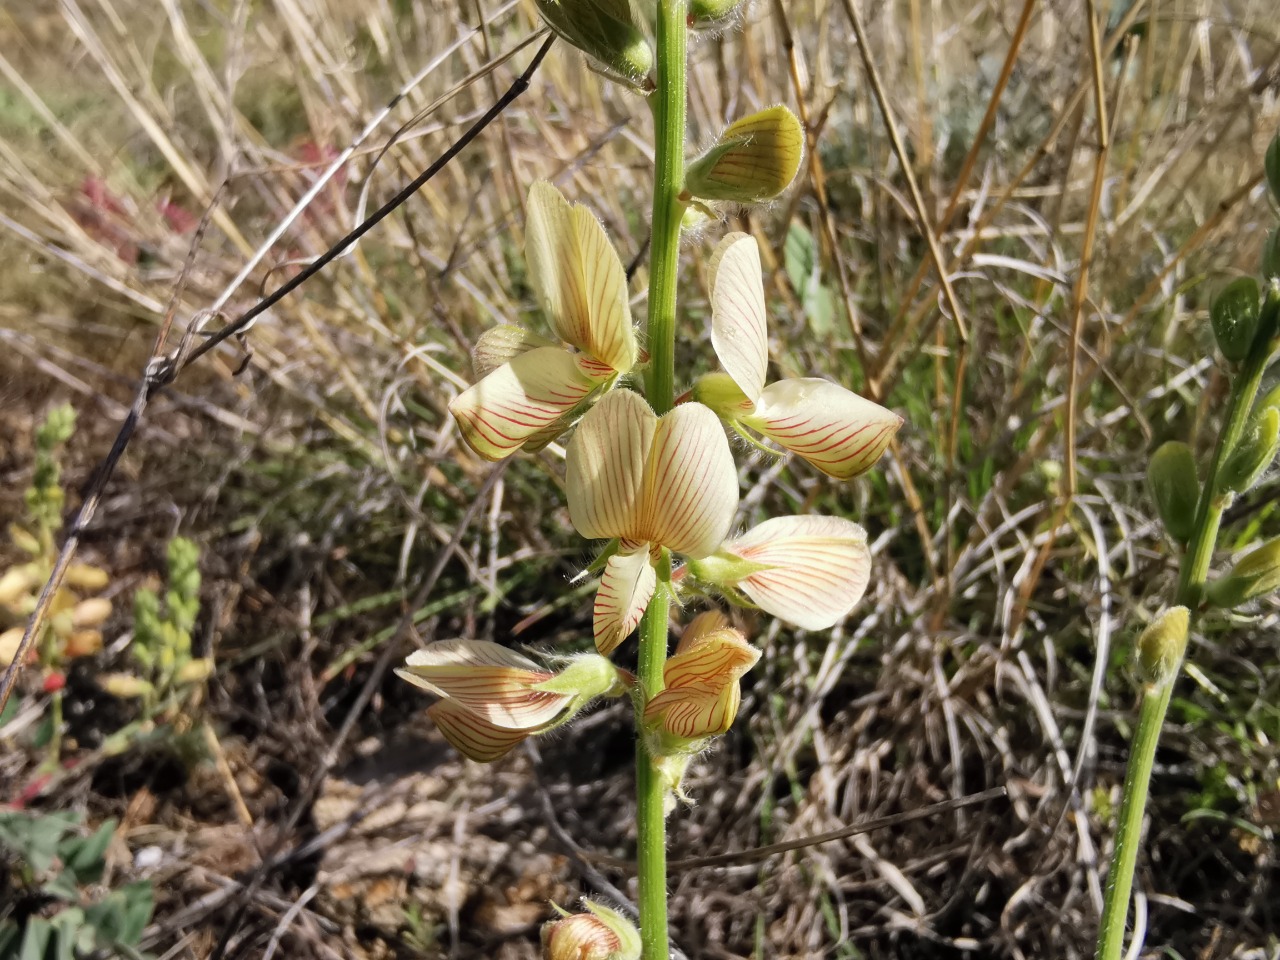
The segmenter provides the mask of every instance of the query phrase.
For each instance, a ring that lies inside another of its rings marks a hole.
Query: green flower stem
[[[640,926],[644,960],[668,960],[665,811],[665,791],[663,783],[650,755],[644,737],[637,738],[637,830]],[[661,690],[667,649],[670,594],[666,584],[659,584],[642,620],[638,671],[642,689],[650,696]]]
[[[655,119],[655,180],[651,228],[652,232],[647,337],[650,359],[647,388],[648,400],[659,416],[672,408],[674,400],[674,354],[679,246],[683,205],[679,198],[683,183],[684,149],[686,114],[687,0],[659,0],[657,26],[657,85],[651,97]]]
[[[655,179],[651,225],[650,278],[648,300],[647,346],[650,356],[647,386],[647,399],[659,416],[672,408],[675,396],[674,346],[676,323],[678,261],[683,205],[679,198],[682,190],[686,117],[687,0],[659,0],[657,7],[657,83],[651,99],[655,120]],[[665,811],[665,789],[642,736],[637,739],[637,820],[639,904],[643,960],[668,960]],[[670,591],[664,579],[659,585],[642,619],[638,671],[642,690],[649,696],[661,690],[667,652]]]
[[[1176,668],[1170,671],[1167,678],[1144,687],[1137,727],[1126,772],[1113,854],[1109,869],[1096,960],[1120,960],[1149,786],[1159,737],[1181,666],[1181,657]],[[1229,408],[1197,506],[1196,521],[1181,567],[1175,604],[1188,607],[1194,619],[1202,598],[1224,510],[1230,501],[1230,494],[1219,490],[1219,472],[1241,438],[1272,351],[1271,336],[1258,336],[1232,387]]]

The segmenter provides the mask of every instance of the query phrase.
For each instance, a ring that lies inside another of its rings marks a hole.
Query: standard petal
[[[555,675],[515,652],[488,641],[453,640],[437,642],[409,656],[405,667],[396,671],[403,679],[447,699],[486,722],[505,729],[535,731],[555,721],[566,708],[572,697],[561,693],[550,693],[532,688],[551,679]]]
[[[600,654],[607,656],[636,628],[656,588],[656,573],[649,561],[648,550],[643,548],[629,553],[616,553],[608,559],[595,598],[593,617],[593,627],[596,646]]]
[[[472,362],[475,379],[481,380],[495,370],[519,356],[534,349],[556,345],[549,339],[530,332],[519,326],[511,324],[503,324],[483,332],[472,350]]]
[[[865,532],[858,524],[839,518],[813,516],[779,517],[764,521],[742,537],[725,545],[724,550],[754,564],[767,565],[767,569],[754,571],[734,584],[764,611],[795,625],[809,630],[827,629],[847,615],[866,593],[872,563]]]
[[[760,653],[738,631],[727,627],[721,627],[704,634],[672,656],[664,667],[664,683],[667,688],[704,684],[715,685],[736,682],[759,661]]]
[[[675,408],[658,421],[646,470],[643,499],[637,530],[628,532],[635,539],[658,544],[693,558],[703,557],[714,551],[724,539],[738,505],[737,476],[732,454],[719,419],[710,409],[699,403],[686,403]]]
[[[530,190],[526,236],[526,256],[531,278],[558,336],[619,372],[629,371],[636,363],[637,345],[631,319],[624,266],[596,217],[583,205],[570,205],[553,185],[540,180]]]
[[[710,269],[711,284],[712,343],[721,364],[746,396],[753,402],[758,399],[764,387],[767,365],[767,322],[762,270],[756,239],[744,233],[731,233],[724,238],[713,253]]]
[[[681,654],[700,641],[711,632],[728,628],[730,624],[728,616],[722,611],[713,609],[701,613],[694,617],[684,629],[681,635],[675,650],[675,655]]]
[[[528,736],[529,732],[504,729],[490,723],[449,700],[445,700],[431,706],[427,712],[448,742],[471,760],[484,763],[496,761],[508,753]]]
[[[903,422],[901,417],[881,406],[829,381],[815,378],[800,378],[775,382],[764,389],[753,413],[742,417],[741,422],[773,440],[790,452],[805,459],[823,472],[837,479],[849,479],[864,473],[876,463]]]
[[[568,446],[566,465],[567,498],[571,520],[578,533],[589,539],[628,537],[635,539],[638,510],[646,463],[658,420],[648,405],[639,395],[627,390],[616,390],[607,394],[584,416]]]
[[[580,402],[597,386],[597,382],[585,375],[573,355],[557,347],[543,347],[521,354],[492,372],[454,399],[448,407],[457,421],[464,440],[477,454],[488,460],[499,460],[518,450],[528,439],[551,425]]]

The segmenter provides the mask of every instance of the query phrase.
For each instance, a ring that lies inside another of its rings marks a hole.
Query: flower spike
[[[657,585],[657,575],[653,564],[665,548],[697,559],[714,551],[729,528],[738,503],[737,475],[725,435],[715,415],[702,404],[687,403],[658,418],[642,398],[630,391],[620,389],[607,395],[584,417],[568,446],[566,476],[570,517],[576,530],[586,538],[619,540],[618,551],[608,559],[597,594],[593,622],[597,650],[608,654],[635,628]]]
[[[725,544],[714,556],[688,564],[691,573],[703,582],[739,592],[762,610],[806,630],[828,629],[854,609],[868,587],[871,559],[865,532],[858,524],[836,517],[794,516],[768,519],[745,534]]]
[[[727,374],[709,374],[695,386],[695,397],[730,422],[761,434],[835,479],[851,479],[872,468],[902,424],[900,416],[832,382],[816,378],[787,379],[765,386],[767,363],[766,308],[758,246],[753,236],[735,232],[725,237],[711,258],[712,342]]]
[[[465,442],[485,460],[499,460],[523,448],[540,449],[566,429],[581,407],[635,366],[639,352],[631,320],[625,271],[599,222],[583,205],[570,205],[550,183],[538,182],[530,189],[525,252],[533,286],[556,334],[572,351],[513,325],[502,325],[486,332],[478,341],[472,359],[479,380],[449,404]]]

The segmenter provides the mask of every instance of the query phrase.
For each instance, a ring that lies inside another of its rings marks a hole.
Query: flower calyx
[[[410,655],[396,673],[403,679],[442,698],[426,711],[448,741],[464,755],[478,762],[492,762],[502,757],[529,736],[543,733],[567,723],[595,698],[623,696],[632,682],[630,675],[595,653],[571,657],[561,671],[552,671],[518,653],[491,641],[459,639],[434,643]]]
[[[746,428],[772,441],[834,479],[851,479],[868,471],[877,462],[903,423],[901,416],[834,383],[820,378],[786,379],[765,385],[768,360],[766,307],[759,250],[756,240],[745,233],[731,233],[717,246],[710,263],[711,284],[712,344],[726,372],[702,377],[694,387],[694,397],[739,429]]]

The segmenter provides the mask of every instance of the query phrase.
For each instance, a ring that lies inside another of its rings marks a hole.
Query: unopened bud
[[[103,598],[92,598],[80,602],[72,609],[72,624],[78,628],[95,627],[100,625],[108,619],[112,610],[112,604],[110,600]]]
[[[568,694],[574,698],[570,710],[575,712],[588,702],[598,697],[618,697],[627,691],[629,674],[617,667],[606,657],[597,654],[587,653],[573,658],[566,667],[548,680],[534,685],[533,689],[550,693]]]
[[[1274,460],[1280,445],[1280,411],[1273,407],[1266,407],[1257,412],[1251,419],[1243,435],[1223,466],[1221,474],[1221,483],[1224,489],[1242,494],[1252,488],[1257,481]]]
[[[1170,536],[1183,544],[1193,535],[1199,492],[1199,484],[1194,456],[1189,446],[1181,441],[1168,441],[1153,453],[1148,470],[1148,482],[1160,517]]]
[[[1212,303],[1210,314],[1213,331],[1220,350],[1227,359],[1233,362],[1242,362],[1247,356],[1257,335],[1260,310],[1260,296],[1257,281],[1250,277],[1243,277],[1234,281],[1221,291]]]
[[[798,118],[785,106],[777,105],[738,120],[723,132],[714,146],[690,163],[686,171],[685,190],[697,199],[750,203],[773,199],[788,187],[798,172],[804,149],[804,131]]]
[[[628,0],[536,0],[537,7],[547,25],[564,40],[600,63],[609,74],[632,85],[638,85],[653,68],[653,51],[640,28],[633,20]]]
[[[746,6],[746,0],[690,0],[688,7],[688,20],[690,25],[696,29],[715,28],[723,25]]]
[[[1280,205],[1280,132],[1273,138],[1266,152],[1264,166],[1269,188],[1276,203]]]
[[[1216,606],[1228,609],[1238,606],[1250,600],[1268,595],[1280,588],[1280,538],[1276,538],[1255,549],[1238,561],[1228,575],[1210,584],[1207,590],[1207,599]]]
[[[200,682],[211,676],[214,671],[214,661],[210,658],[197,658],[189,661],[181,666],[176,673],[175,682],[179,685],[186,685]]]
[[[97,591],[106,587],[109,581],[109,574],[103,569],[88,564],[74,563],[68,567],[65,579],[67,585],[81,590],[92,591]]]
[[[0,578],[0,605],[7,605],[12,604],[25,597],[41,582],[38,572],[30,565],[10,567]]]
[[[638,931],[622,914],[600,904],[584,899],[583,904],[589,913],[570,914],[556,907],[562,917],[544,924],[541,933],[544,960],[639,960],[642,953],[642,944]]]
[[[1144,682],[1154,684],[1168,683],[1175,677],[1186,647],[1189,625],[1189,609],[1183,606],[1177,606],[1166,610],[1142,631],[1136,644],[1136,657],[1139,674]]]
[[[1280,278],[1280,229],[1272,231],[1264,242],[1260,266],[1263,277],[1269,280]]]

